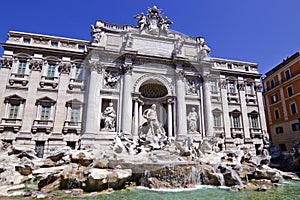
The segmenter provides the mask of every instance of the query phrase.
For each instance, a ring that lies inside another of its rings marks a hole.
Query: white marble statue
[[[100,130],[114,132],[115,130],[115,123],[116,113],[113,107],[113,103],[111,101],[108,106],[105,109],[102,114],[102,120],[104,120],[104,127]]]
[[[104,33],[100,28],[100,27],[92,25],[91,27],[92,29],[92,41],[95,43],[100,43],[100,41]]]
[[[199,37],[198,39],[197,37],[197,42],[199,43],[200,49],[200,53],[201,59],[204,59],[208,57],[211,50],[210,49],[207,45],[203,37]]]
[[[195,134],[196,133],[200,133],[197,130],[198,126],[197,123],[198,119],[198,115],[195,108],[194,106],[191,111],[191,113],[190,111],[187,117],[188,125],[188,132],[191,133]]]
[[[104,85],[109,88],[116,88],[118,81],[120,78],[120,76],[114,76],[109,72],[103,71],[104,75],[104,81],[105,79]]]
[[[154,104],[152,104],[152,106],[144,111],[143,113],[143,117],[147,120],[147,125],[148,129],[147,136],[153,135],[151,136],[157,136],[162,137],[160,136],[165,136],[165,131],[158,119],[156,109],[156,105]]]
[[[138,20],[137,23],[137,27],[141,29],[139,30],[141,30],[145,29],[143,28],[147,26],[147,21],[146,17],[143,12],[140,14],[138,14],[133,17]]]

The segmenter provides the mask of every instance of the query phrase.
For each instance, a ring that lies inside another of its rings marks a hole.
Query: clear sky
[[[131,17],[138,13],[146,12],[148,7],[155,5],[163,11],[164,15],[171,19],[174,23],[170,28],[179,32],[192,36],[204,36],[207,43],[211,50],[211,56],[214,57],[254,62],[259,64],[259,72],[263,74],[281,62],[282,60],[300,50],[300,0],[69,0],[2,0],[0,3],[0,41],[3,42],[7,40],[7,32],[11,30],[45,34],[49,35],[67,37],[78,39],[90,40],[90,25],[94,24],[96,19],[100,19],[110,23],[136,25],[136,20]],[[4,49],[0,48],[0,54],[2,55]]]

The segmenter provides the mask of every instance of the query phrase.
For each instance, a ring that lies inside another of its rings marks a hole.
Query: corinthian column
[[[176,69],[177,76],[176,77],[176,95],[177,103],[176,101],[177,111],[177,138],[181,136],[183,136],[187,135],[187,122],[186,115],[187,115],[186,111],[185,92],[185,79],[183,70],[181,64],[177,64]]]
[[[205,120],[205,132],[206,130],[205,136],[208,137],[212,137],[213,135],[213,129],[212,120],[213,122],[211,107],[211,101],[210,84],[210,80],[209,75],[207,75],[204,80],[204,102]]]
[[[173,135],[173,119],[172,104],[174,103],[172,99],[168,99],[167,104],[168,104],[168,108],[167,110],[168,114],[167,119],[168,117],[168,137],[172,137]]]
[[[85,133],[97,133],[100,129],[100,120],[98,120],[98,116],[100,112],[99,108],[100,98],[100,88],[99,81],[101,84],[102,76],[101,69],[101,65],[99,61],[90,61],[90,67],[89,65],[90,73],[88,87],[87,97],[86,108]],[[100,72],[98,75],[98,71]]]
[[[127,58],[126,57],[125,62],[122,67],[123,73],[123,99],[121,123],[121,131],[126,134],[131,134],[132,116],[132,100],[131,96],[132,82],[132,62],[131,58]]]

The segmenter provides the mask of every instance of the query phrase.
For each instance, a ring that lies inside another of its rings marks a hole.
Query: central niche
[[[168,91],[166,87],[159,82],[154,80],[144,83],[139,89],[139,91],[143,97],[148,98],[160,98],[166,96],[168,93]]]

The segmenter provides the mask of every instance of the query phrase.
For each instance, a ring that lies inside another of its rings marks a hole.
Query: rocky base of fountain
[[[91,149],[79,150],[72,150],[68,147],[54,150],[49,153],[43,158],[36,158],[34,150],[23,148],[5,143],[0,143],[0,196],[31,196],[35,198],[43,198],[57,195],[56,190],[65,190],[65,195],[82,195],[86,192],[91,192],[110,191],[123,189],[129,186],[143,186],[151,188],[190,188],[200,184],[204,185],[225,186],[231,187],[234,190],[266,190],[279,185],[278,181],[282,179],[294,180],[299,181],[299,179],[295,174],[284,172],[271,168],[266,165],[265,157],[256,156],[252,157],[246,149],[240,148],[236,151],[218,152],[211,151],[208,144],[199,147],[201,155],[195,156],[192,148],[181,148],[185,145],[180,145],[176,142],[163,142],[163,146],[157,147],[160,143],[153,145],[144,141],[143,145],[137,144],[133,147],[131,141],[127,139],[116,138],[114,144],[105,152]]]

